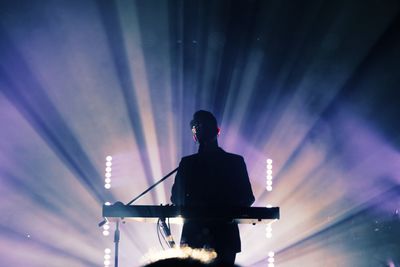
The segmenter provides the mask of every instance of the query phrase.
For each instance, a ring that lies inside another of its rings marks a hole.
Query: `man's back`
[[[226,152],[220,148],[202,153],[195,154],[182,158],[172,191],[171,199],[174,204],[188,206],[217,206],[221,207],[228,206],[249,206],[253,203],[254,198],[248,176],[246,166],[242,157],[237,155]]]

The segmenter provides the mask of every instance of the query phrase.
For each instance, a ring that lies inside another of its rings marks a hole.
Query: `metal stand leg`
[[[116,227],[114,235],[115,251],[115,259],[114,266],[117,267],[118,267],[118,256],[119,242],[120,238],[119,223],[119,219],[116,223]]]

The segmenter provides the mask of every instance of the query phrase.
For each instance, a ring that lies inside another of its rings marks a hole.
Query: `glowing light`
[[[267,165],[267,169],[270,170],[272,170],[272,165]]]
[[[106,260],[110,260],[111,256],[109,254],[105,254],[107,255],[104,255],[104,259]]]
[[[111,179],[110,178],[106,178],[105,181],[106,185],[107,184],[111,183]]]
[[[110,189],[111,188],[111,184],[108,183],[103,186],[107,189]]]
[[[105,260],[104,263],[105,266],[109,266],[110,265],[110,261],[109,260]]]
[[[105,175],[106,178],[110,178],[111,177],[111,173],[107,172]]]
[[[266,236],[269,240],[272,236],[272,229],[271,224],[268,224],[266,227]]]
[[[111,157],[110,155],[106,157],[106,161],[112,161],[112,155]]]
[[[110,206],[112,204],[109,202],[105,202],[106,207],[107,206]]]
[[[104,229],[103,234],[104,236],[108,236],[109,235],[109,231],[105,230]]]
[[[266,188],[267,191],[272,191],[272,186],[268,185]]]
[[[106,167],[106,169],[105,169],[107,173],[109,173],[113,170],[112,169],[111,167]]]
[[[267,170],[267,175],[272,175],[272,170],[270,169]]]
[[[109,167],[113,166],[112,165],[112,162],[108,161],[107,163],[106,161],[106,166]]]
[[[267,180],[266,184],[267,182],[267,186],[272,186],[272,181],[271,180]]]
[[[111,249],[107,248],[104,250],[105,255],[106,254],[110,254],[111,253]]]
[[[272,159],[268,159],[266,160],[267,164],[271,165],[273,163]]]
[[[110,226],[108,224],[104,224],[106,225],[103,225],[103,229],[105,230],[109,230]]]
[[[272,178],[272,175],[267,175],[266,179],[267,177],[267,180],[272,180],[273,176]]]
[[[274,263],[275,261],[274,259],[275,253],[271,251],[268,253],[268,267],[274,267]]]

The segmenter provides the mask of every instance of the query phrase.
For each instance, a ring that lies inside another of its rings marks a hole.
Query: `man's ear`
[[[217,128],[217,136],[221,135],[220,134],[221,129],[218,127]]]

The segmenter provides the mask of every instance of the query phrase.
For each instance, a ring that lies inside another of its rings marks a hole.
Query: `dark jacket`
[[[211,151],[203,152],[192,155],[182,158],[179,167],[172,190],[171,201],[176,205],[191,207],[201,206],[202,207],[222,208],[233,206],[249,206],[254,202],[254,198],[251,187],[245,163],[243,157],[234,154],[228,153],[218,147]],[[233,223],[216,221],[190,221],[185,223],[183,228],[181,242],[193,247],[209,247],[217,250],[231,250],[237,252],[241,249],[240,242],[240,238],[237,224]]]

